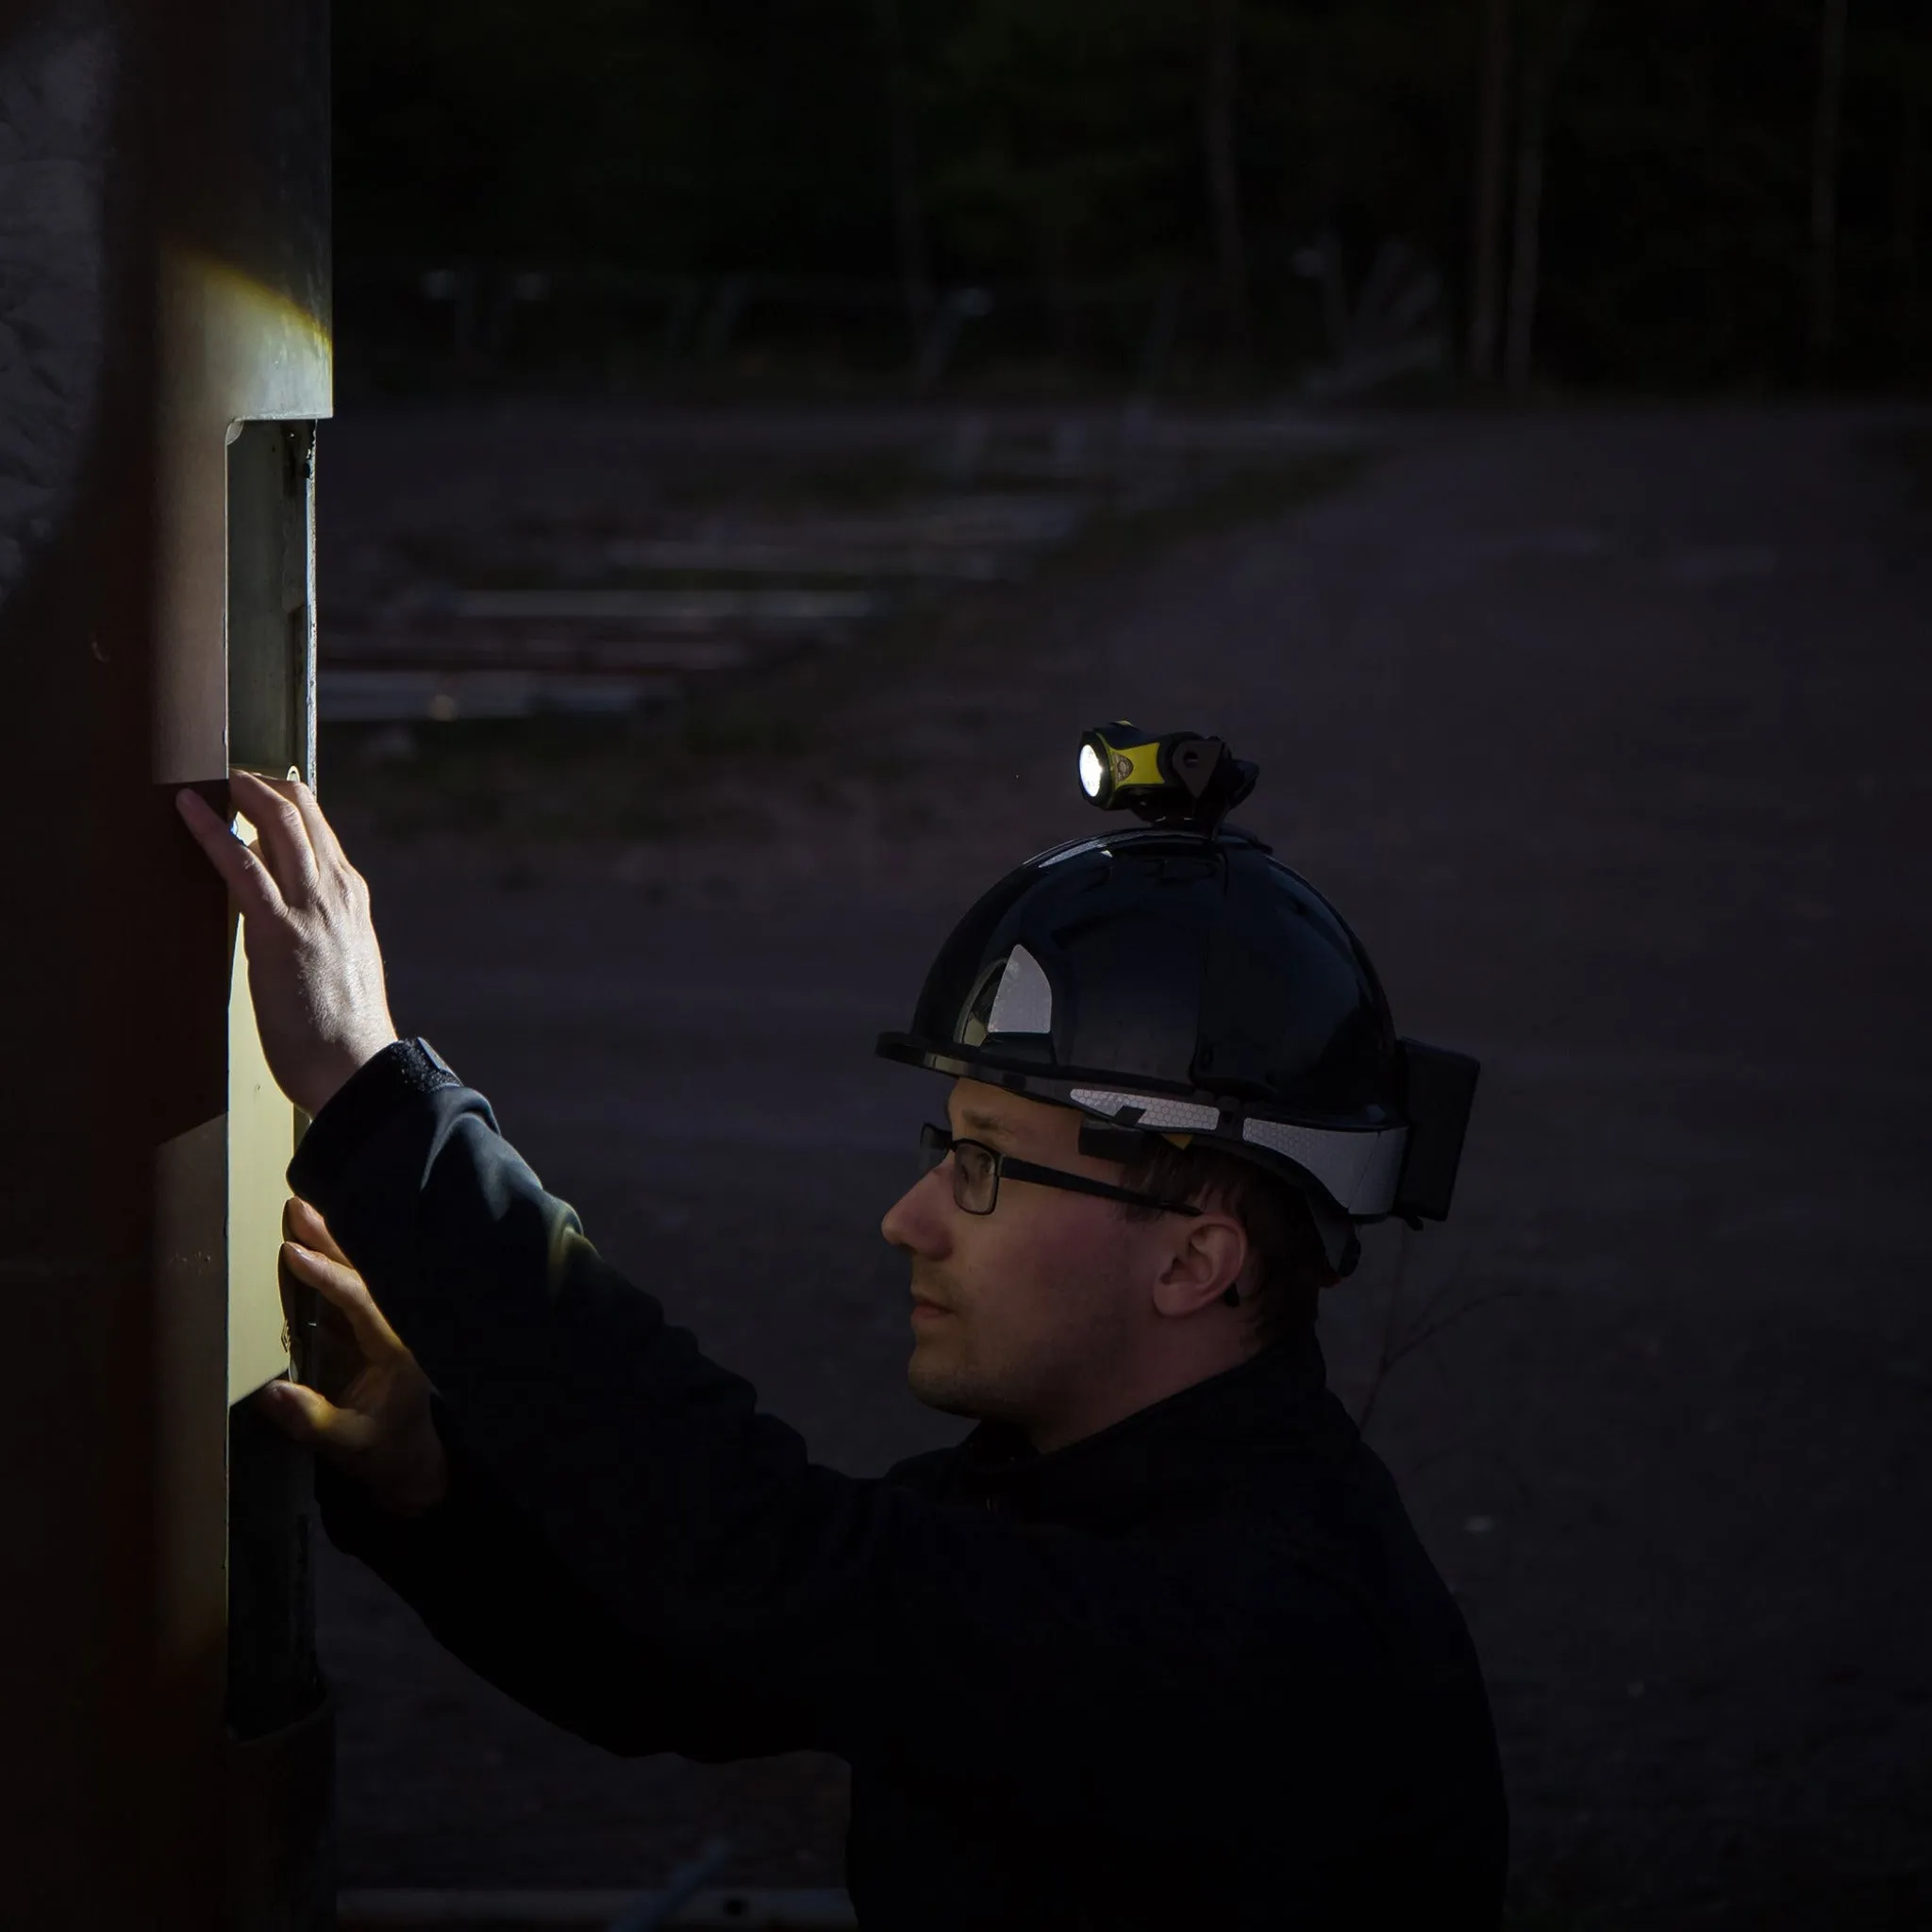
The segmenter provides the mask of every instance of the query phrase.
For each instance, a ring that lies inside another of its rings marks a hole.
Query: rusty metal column
[[[231,911],[174,818],[179,783],[221,792],[229,761],[312,771],[314,423],[330,409],[325,0],[6,0],[0,7],[0,1298],[10,1369],[0,1428],[0,1924],[311,1932],[330,1925],[328,1718],[309,1638],[304,1470],[235,1403],[286,1362],[274,1241],[294,1119],[261,1068]]]

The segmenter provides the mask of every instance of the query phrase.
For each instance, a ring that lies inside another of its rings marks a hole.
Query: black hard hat
[[[1354,1224],[1395,1214],[1410,1221],[1446,1216],[1476,1074],[1474,1059],[1396,1038],[1383,988],[1362,945],[1331,904],[1253,837],[1217,823],[1164,813],[1155,827],[1072,842],[1034,857],[990,890],[954,930],[928,974],[909,1030],[879,1037],[882,1056],[1077,1108],[1112,1131],[1082,1133],[1086,1152],[1121,1159],[1133,1150],[1118,1130],[1188,1137],[1255,1161],[1304,1191],[1339,1273],[1354,1265]]]

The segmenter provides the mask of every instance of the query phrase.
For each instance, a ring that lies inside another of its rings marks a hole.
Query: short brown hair
[[[1265,1344],[1314,1324],[1319,1291],[1340,1278],[1329,1263],[1307,1197],[1291,1183],[1273,1174],[1255,1161],[1199,1142],[1184,1147],[1156,1134],[1145,1134],[1142,1146],[1124,1166],[1123,1185],[1143,1192],[1218,1208],[1241,1223],[1251,1250],[1242,1283],[1257,1339]],[[1128,1207],[1130,1218],[1148,1218],[1160,1210]]]

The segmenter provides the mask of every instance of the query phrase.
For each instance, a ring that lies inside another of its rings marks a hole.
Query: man
[[[869,1928],[1494,1925],[1501,1915],[1505,1819],[1488,1702],[1466,1631],[1379,1465],[1326,1390],[1312,1324],[1315,1292],[1352,1267],[1358,1221],[1444,1210],[1462,1116],[1440,1104],[1445,1056],[1396,1040],[1360,945],[1314,891],[1218,819],[1239,786],[1140,800],[1155,828],[1042,854],[982,899],[933,967],[911,1030],[880,1050],[953,1075],[946,1126],[925,1130],[927,1170],[883,1222],[911,1263],[914,1392],[979,1424],[960,1446],[862,1481],[810,1464],[800,1439],[607,1264],[500,1136],[489,1108],[422,1042],[396,1040],[365,890],[308,792],[235,774],[234,802],[261,830],[250,852],[190,792],[180,808],[245,912],[255,1005],[272,1068],[314,1122],[291,1169],[290,1264],[348,1318],[358,1360],[333,1393],[278,1383],[261,1399],[320,1455],[326,1527],[393,1584],[448,1648],[530,1707],[612,1750],[718,1759],[811,1748],[853,1766],[849,1884]]]

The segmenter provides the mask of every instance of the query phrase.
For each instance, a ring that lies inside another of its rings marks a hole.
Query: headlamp
[[[1212,833],[1225,814],[1251,792],[1258,772],[1254,764],[1235,759],[1223,741],[1190,732],[1174,732],[1152,738],[1125,720],[1090,729],[1081,740],[1077,770],[1082,792],[1099,809],[1128,809],[1151,824]]]

